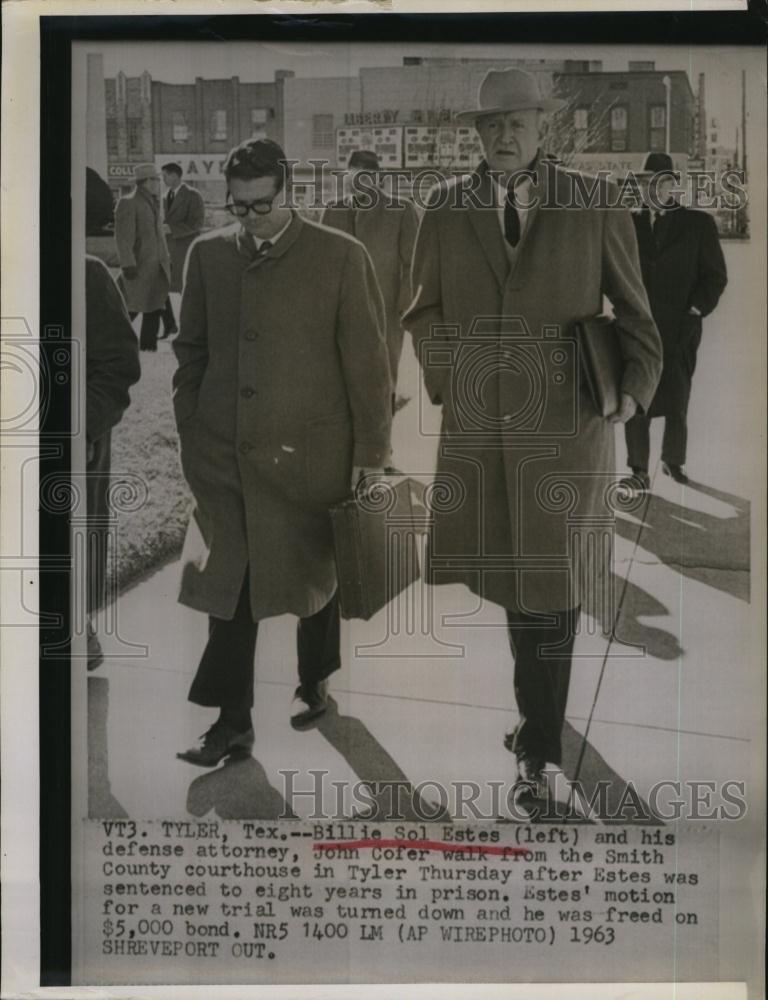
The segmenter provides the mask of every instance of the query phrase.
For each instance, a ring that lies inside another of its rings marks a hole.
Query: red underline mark
[[[369,838],[359,840],[339,842],[317,842],[313,844],[313,850],[318,851],[328,850],[370,848],[376,847],[383,848],[404,848],[446,852],[460,852],[475,851],[481,854],[498,855],[505,857],[512,855],[526,855],[528,848],[521,847],[461,844],[428,840],[388,839]]]

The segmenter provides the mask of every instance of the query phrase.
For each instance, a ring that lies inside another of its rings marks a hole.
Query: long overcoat
[[[239,223],[199,237],[188,254],[178,336],[173,345],[179,364],[174,377],[174,404],[180,443],[182,467],[196,503],[182,555],[181,603],[227,620],[233,616],[247,566],[249,574],[251,608],[254,621],[287,612],[304,617],[318,612],[333,595],[337,583],[328,506],[349,495],[353,465],[381,467],[389,460],[391,421],[389,375],[382,306],[369,256],[359,241],[294,215],[289,227],[264,256],[252,260]]]
[[[140,377],[139,347],[119,291],[106,266],[96,257],[86,256],[86,328],[85,347],[86,369],[86,434],[88,449],[86,482],[89,556],[88,608],[91,612],[103,602],[106,571],[108,499],[111,465],[111,431],[118,424],[130,402],[129,389]]]
[[[322,223],[348,233],[361,241],[369,252],[384,301],[390,366],[393,382],[396,383],[404,333],[401,316],[412,300],[412,290],[410,282],[410,269],[418,222],[417,211],[412,202],[389,195],[381,191],[369,192],[370,207],[329,206],[322,215]]]
[[[205,220],[205,205],[200,192],[182,182],[176,189],[173,200],[170,204],[167,192],[163,199],[165,222],[169,225],[171,232],[166,238],[171,260],[171,291],[180,293],[182,289],[184,268],[187,253],[192,243],[202,231]]]
[[[170,259],[164,234],[159,202],[142,187],[137,187],[133,192],[118,201],[115,212],[115,238],[120,267],[134,266],[138,269],[136,277],[128,280],[121,276],[121,285],[128,310],[132,313],[152,312],[163,309],[170,289],[171,273]]]
[[[611,202],[612,187],[602,180],[596,189],[599,203],[573,206],[575,177],[590,187],[597,182],[542,161],[530,192],[524,236],[513,254],[506,249],[486,167],[437,189],[420,223],[413,265],[414,302],[403,320],[412,334],[430,399],[443,407],[426,576],[434,583],[464,583],[477,594],[510,609],[538,612],[572,608],[583,602],[591,574],[599,571],[606,541],[610,542],[615,474],[614,427],[597,413],[582,383],[573,330],[575,321],[601,313],[604,293],[613,304],[624,367],[622,388],[644,407],[650,403],[661,370],[661,347],[642,282],[634,233],[628,210],[598,207]]]
[[[633,213],[643,277],[654,319],[661,335],[664,361],[661,379],[649,411],[650,416],[684,415],[687,410],[698,349],[702,334],[702,319],[714,310],[727,283],[727,271],[714,219],[704,212],[677,205],[660,215],[652,229],[648,209]],[[694,305],[702,315],[697,317],[688,311]]]

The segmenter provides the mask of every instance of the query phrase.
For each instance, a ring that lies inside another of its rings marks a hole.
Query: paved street
[[[117,612],[120,638],[105,636],[106,663],[88,678],[90,815],[100,817],[274,817],[282,812],[286,789],[279,770],[327,769],[330,780],[385,782],[511,781],[515,767],[501,740],[516,722],[511,665],[500,608],[476,606],[475,599],[460,587],[415,588],[399,603],[400,635],[387,635],[387,610],[368,623],[343,623],[344,667],[332,680],[333,708],[316,729],[296,734],[288,724],[295,679],[294,618],[269,619],[261,628],[257,652],[254,756],[206,773],[174,758],[213,722],[211,711],[189,704],[185,699],[206,635],[206,618],[177,604],[178,565],[174,562],[122,595]],[[614,796],[631,780],[642,797],[659,779],[750,779],[750,727],[763,708],[749,670],[749,557],[750,501],[756,472],[744,458],[752,427],[745,400],[754,358],[749,339],[764,333],[743,328],[739,311],[747,279],[739,270],[749,248],[725,245],[731,281],[718,311],[705,324],[690,413],[689,486],[682,488],[663,475],[657,464],[661,423],[653,422],[652,495],[643,509],[617,517],[616,592],[622,599],[617,638],[606,652],[608,641],[594,618],[585,614],[577,644],[567,715],[564,772],[572,778],[581,757],[579,776],[586,785],[610,779]],[[396,415],[395,464],[402,469],[426,474],[433,468],[436,438],[420,435],[418,373],[408,342],[399,391],[412,400]],[[297,815],[309,815],[312,803],[307,795],[292,804]],[[426,428],[437,431],[438,411],[425,407]],[[126,642],[147,646],[146,655],[127,655]],[[616,444],[620,464],[625,454],[622,433]],[[296,783],[306,788],[308,779],[301,773]],[[425,805],[436,797],[424,789]],[[431,614],[433,628],[421,624]]]

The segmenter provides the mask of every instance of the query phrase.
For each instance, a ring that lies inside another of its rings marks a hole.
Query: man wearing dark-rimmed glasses
[[[327,677],[340,666],[337,582],[328,506],[346,496],[362,474],[379,472],[388,462],[390,446],[390,380],[381,298],[368,254],[358,240],[302,219],[291,207],[283,149],[270,140],[249,140],[230,152],[225,168],[228,211],[236,217],[234,224],[200,237],[191,247],[187,260],[179,334],[173,345],[179,363],[174,378],[174,403],[184,473],[196,502],[182,557],[181,603],[209,614],[209,637],[188,697],[193,703],[219,708],[219,716],[198,746],[178,755],[191,763],[210,767],[236,752],[249,750],[255,739],[250,713],[253,702],[254,656],[259,620],[288,613],[298,616],[298,709],[290,720],[295,729],[304,729],[327,709]]]

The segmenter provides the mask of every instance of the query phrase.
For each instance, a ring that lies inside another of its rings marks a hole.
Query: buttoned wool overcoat
[[[202,195],[194,188],[182,183],[176,189],[173,200],[169,203],[169,194],[164,195],[163,202],[165,220],[171,231],[167,239],[171,263],[171,291],[181,293],[182,287],[185,261],[189,248],[194,240],[202,231],[205,221],[205,207]]]
[[[145,313],[163,309],[170,289],[171,271],[170,258],[165,239],[159,201],[155,199],[143,187],[137,187],[133,192],[118,201],[115,212],[115,242],[121,269],[132,265],[137,268],[136,277],[129,280],[122,276],[120,282],[128,310],[132,313]]]
[[[191,247],[187,260],[179,333],[173,345],[179,363],[174,378],[174,401],[183,470],[196,504],[182,555],[181,603],[220,618],[232,619],[247,566],[253,620],[289,613],[304,617],[318,612],[333,596],[337,582],[328,506],[349,495],[353,465],[381,467],[389,460],[391,417],[388,361],[381,300],[367,251],[356,239],[294,216],[288,228],[264,255],[252,258],[239,223],[200,237]]]
[[[611,543],[615,481],[614,426],[598,414],[583,384],[574,336],[574,322],[602,313],[604,294],[614,307],[618,342],[624,363],[622,388],[646,408],[651,400],[661,371],[661,344],[641,278],[636,239],[628,210],[607,207],[617,194],[609,182],[579,175],[541,159],[528,198],[523,238],[513,251],[504,240],[487,167],[435,189],[421,221],[413,262],[414,301],[403,320],[412,334],[430,398],[443,409],[426,576],[434,583],[464,583],[475,593],[509,609],[533,612],[563,610],[586,602],[586,586],[605,586],[606,547]],[[573,198],[597,184],[592,197]]]
[[[633,213],[643,277],[653,315],[661,336],[663,348],[663,372],[649,411],[650,416],[686,414],[702,331],[702,320],[714,310],[727,283],[727,271],[714,219],[704,212],[675,204],[658,218],[652,229],[648,209]],[[690,314],[690,306],[695,306],[701,315]]]

